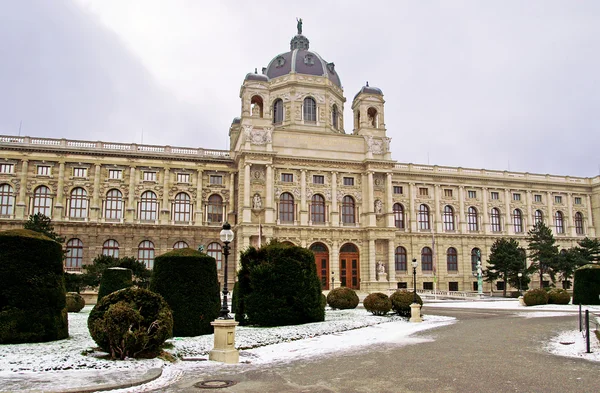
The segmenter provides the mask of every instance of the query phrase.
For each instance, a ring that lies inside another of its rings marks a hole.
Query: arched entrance
[[[339,268],[340,272],[340,278],[341,286],[345,286],[354,289],[360,289],[359,264],[359,253],[358,249],[354,244],[346,243],[340,248],[340,264]]]
[[[321,282],[323,290],[329,290],[330,288],[329,278],[330,272],[329,259],[329,255],[328,248],[322,243],[314,243],[309,248],[315,256],[315,260],[317,269],[317,273]]]

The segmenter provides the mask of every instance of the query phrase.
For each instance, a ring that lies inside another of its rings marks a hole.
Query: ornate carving
[[[244,130],[246,139],[244,139],[254,145],[264,145],[272,142],[272,127],[267,127],[264,129],[255,129],[251,126],[244,126]]]
[[[292,192],[295,198],[299,199],[300,197],[301,199],[301,192],[299,188],[294,188],[293,187]]]
[[[383,214],[383,203],[380,199],[376,199],[374,202],[374,206],[375,212],[378,216],[379,215]]]
[[[383,154],[384,152],[384,144],[382,140],[380,139],[376,139],[372,136],[364,136],[365,141],[367,144],[367,151],[372,153],[375,154]]]
[[[331,191],[332,190],[328,189],[323,192],[323,193],[326,200],[327,201],[331,201],[332,196]]]

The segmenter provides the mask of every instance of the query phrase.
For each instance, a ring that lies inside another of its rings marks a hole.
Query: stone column
[[[126,217],[125,221],[129,222],[133,222],[135,220],[136,216],[135,192],[135,188],[137,184],[136,166],[130,166],[129,188],[129,192],[126,213]]]
[[[333,240],[332,243],[330,257],[330,270],[334,279],[333,285],[335,289],[340,286],[339,258],[339,245],[338,240]]]
[[[94,188],[92,200],[92,204],[90,208],[90,217],[91,221],[98,221],[101,216],[100,191],[101,169],[101,164],[96,164],[94,168]]]
[[[548,213],[544,220],[546,224],[550,229],[552,231],[553,235],[556,235],[554,222],[553,205],[553,201],[552,197],[553,197],[551,190],[547,192],[547,197]]]
[[[373,282],[377,281],[376,272],[376,257],[375,240],[371,238],[368,242],[368,259],[369,267],[368,265],[369,276],[368,281]]]
[[[266,177],[265,181],[266,187],[265,215],[265,223],[272,224],[275,222],[274,219],[275,216],[273,206],[274,208],[274,187],[273,168],[271,164],[266,164]]]
[[[466,222],[465,210],[464,205],[464,192],[465,194],[464,186],[459,186],[459,217],[457,221],[457,226],[460,233],[467,233]]]
[[[510,193],[509,189],[505,189],[504,195],[505,209],[505,230],[506,234],[510,235],[514,235],[514,226],[511,218],[512,214],[510,203]]]
[[[306,200],[306,170],[302,169],[300,172],[301,174],[301,190],[300,213],[300,225],[307,225],[308,223],[307,198]]]
[[[526,193],[526,206],[527,212],[526,214],[529,225],[533,226],[534,222],[532,208],[532,194],[531,190],[527,190]]]
[[[203,191],[202,193],[203,186],[203,170],[198,168],[197,173],[196,191],[195,222],[195,226],[199,226],[203,225]]]
[[[440,197],[440,186],[436,184],[434,187],[434,203],[432,215],[433,219],[432,226],[431,225],[432,231],[439,233],[443,231],[442,224],[441,216]]]
[[[229,206],[228,216],[230,215],[234,215],[237,208],[234,204],[235,202],[235,173],[231,171],[230,175],[229,186],[229,195],[228,208]],[[231,220],[228,219],[228,222],[233,222],[233,219]]]
[[[163,192],[162,205],[160,211],[160,224],[168,224],[170,221],[170,213],[169,192],[170,174],[170,170],[169,166],[164,168],[163,183]]]
[[[588,193],[588,195],[586,195],[587,215],[587,219],[584,221],[584,225],[587,220],[587,230],[585,234],[589,237],[595,237],[596,235],[596,231],[594,225],[593,217],[592,212],[591,197]]]
[[[22,160],[20,181],[19,184],[19,190],[18,199],[16,204],[15,219],[24,219],[27,214],[27,203],[26,199],[27,195],[27,185],[28,163],[28,159]]]
[[[390,284],[390,288],[392,288],[396,287],[396,285],[391,283],[396,283],[395,257],[395,244],[394,239],[390,239],[388,242],[388,277]]]
[[[488,196],[489,192],[488,188],[484,187],[482,188],[483,196],[483,218],[482,225],[483,233],[486,234],[490,233],[490,223],[489,214],[490,210],[488,204]]]
[[[572,193],[567,193],[567,212],[564,218],[565,230],[565,234],[572,236],[577,236],[576,231],[573,220],[574,216],[573,211],[573,206]]]
[[[337,199],[337,172],[331,172],[331,206],[330,225],[335,227],[339,226],[339,222],[340,222]],[[337,279],[339,283],[339,275]]]
[[[393,209],[393,192],[392,173],[387,173],[386,176],[387,180],[386,185],[386,201],[385,205],[387,221],[385,225],[389,228],[394,228],[395,224],[395,219]]]
[[[371,227],[376,225],[376,219],[374,209],[374,186],[373,171],[368,171],[367,174],[367,196],[366,200],[368,205],[364,211],[369,214],[367,216],[368,218],[366,224]]]
[[[251,222],[251,209],[250,182],[250,178],[251,174],[250,173],[252,164],[248,163],[244,163],[244,187],[243,212],[243,216],[242,221],[247,223]]]
[[[59,167],[58,182],[56,193],[56,199],[53,211],[52,212],[52,219],[56,221],[61,221],[65,215],[64,190],[64,182],[65,162],[63,161],[59,163]]]
[[[409,183],[409,213],[406,218],[409,218],[409,224],[405,227],[410,228],[410,232],[416,232],[417,230],[416,210],[415,201],[416,196],[415,193],[415,183]]]

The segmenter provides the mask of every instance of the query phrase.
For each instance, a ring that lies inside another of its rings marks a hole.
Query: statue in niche
[[[375,202],[375,213],[378,214],[382,214],[383,212],[383,204],[381,200],[377,199]]]
[[[263,209],[262,208],[262,202],[261,197],[259,194],[255,194],[253,198],[253,204],[252,208],[255,210]]]
[[[378,261],[380,262],[377,262],[377,271],[381,276],[381,274],[385,274],[385,267],[382,261]]]

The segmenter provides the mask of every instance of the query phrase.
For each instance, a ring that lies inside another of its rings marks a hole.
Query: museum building
[[[56,231],[66,238],[65,270],[78,271],[98,255],[134,256],[151,268],[155,256],[177,248],[202,246],[216,261],[221,281],[224,267],[219,234],[224,221],[231,223],[236,234],[230,259],[236,269],[240,251],[276,239],[312,249],[324,290],[342,285],[367,292],[412,287],[412,258],[418,260],[417,285],[422,290],[475,291],[477,282],[472,273],[479,257],[485,267],[491,245],[498,237],[515,237],[524,247],[527,231],[539,220],[549,224],[561,248],[575,246],[577,241],[600,233],[600,176],[589,178],[400,163],[391,159],[390,140],[386,132],[384,96],[381,89],[366,85],[358,91],[351,102],[353,130],[346,132],[343,117],[346,100],[337,67],[309,48],[309,40],[300,32],[290,41],[290,50],[274,57],[262,71],[247,74],[240,89],[241,116],[234,119],[229,130],[230,151],[195,148],[0,135],[0,229],[20,228],[29,215],[40,212],[52,218]],[[484,284],[484,290],[501,290],[502,283]]]

